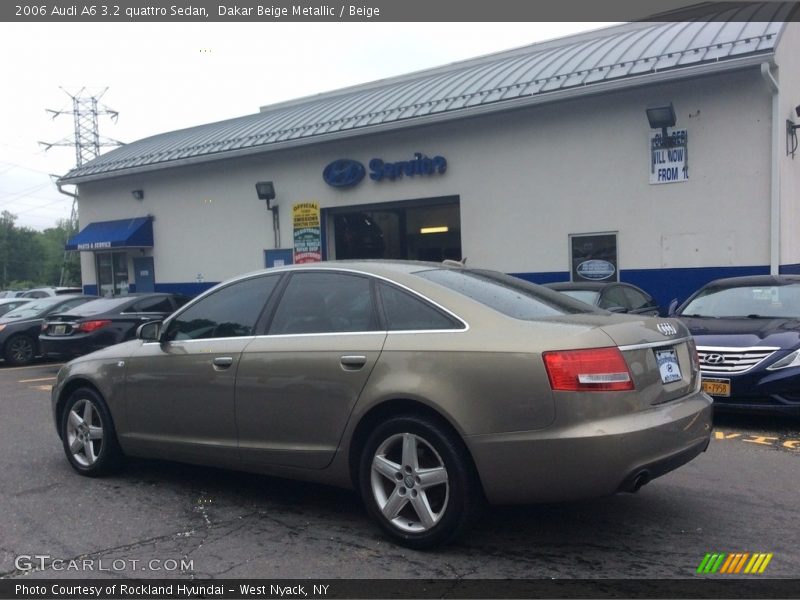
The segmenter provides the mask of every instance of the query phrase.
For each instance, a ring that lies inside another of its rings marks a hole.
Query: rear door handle
[[[233,357],[217,357],[213,359],[213,364],[215,368],[222,369],[226,369],[230,367],[233,363]]]
[[[345,355],[340,357],[340,362],[343,368],[347,370],[357,370],[361,368],[365,365],[367,360],[366,356],[362,355]]]

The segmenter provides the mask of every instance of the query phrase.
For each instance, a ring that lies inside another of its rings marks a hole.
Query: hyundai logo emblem
[[[337,159],[327,165],[323,172],[323,178],[325,182],[334,187],[349,187],[357,185],[364,177],[366,172],[365,168],[360,162],[349,159]]]
[[[707,354],[704,361],[706,364],[713,365],[718,365],[724,363],[725,357],[721,354],[714,353],[712,354]]]
[[[669,336],[677,334],[677,329],[671,324],[666,322],[662,322],[657,324],[657,328],[659,332],[666,336]]]

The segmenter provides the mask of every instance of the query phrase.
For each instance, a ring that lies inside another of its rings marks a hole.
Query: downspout
[[[65,282],[65,273],[68,260],[68,251],[65,246],[64,256],[62,261],[62,265],[60,273],[59,285],[63,286]],[[62,187],[62,185],[58,179],[54,182],[56,183],[57,191],[62,194],[69,196],[73,198],[73,202],[77,202],[78,194],[66,191]]]
[[[779,107],[779,86],[772,73],[769,63],[761,63],[761,74],[772,94],[772,123],[771,146],[771,172],[770,195],[770,275],[778,275],[780,268],[780,235],[781,231],[780,212],[779,147],[780,130]]]

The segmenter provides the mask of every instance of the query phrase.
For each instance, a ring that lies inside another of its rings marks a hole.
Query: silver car
[[[103,475],[119,466],[123,456],[155,457],[231,468],[355,488],[378,525],[395,541],[417,549],[446,543],[466,529],[484,503],[552,502],[631,491],[698,456],[710,443],[711,400],[701,391],[696,349],[685,327],[675,320],[614,315],[501,273],[428,263],[368,261],[321,263],[266,270],[223,283],[186,305],[163,322],[142,325],[137,339],[74,360],[61,369],[51,397],[55,423],[70,465],[82,475]]]

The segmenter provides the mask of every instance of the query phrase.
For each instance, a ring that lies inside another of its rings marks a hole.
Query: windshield
[[[718,318],[745,317],[756,318],[760,317],[771,318],[800,318],[800,283],[782,286],[711,287],[703,290],[678,313],[683,316],[708,317]]]
[[[433,269],[419,272],[415,274],[466,296],[510,317],[527,320],[560,315],[594,312],[592,308],[552,290],[535,285],[521,279],[493,271],[469,270]]]
[[[63,313],[67,315],[84,316],[110,312],[126,304],[131,302],[131,297],[127,296],[124,297],[99,299],[90,301],[77,307],[71,309]]]

